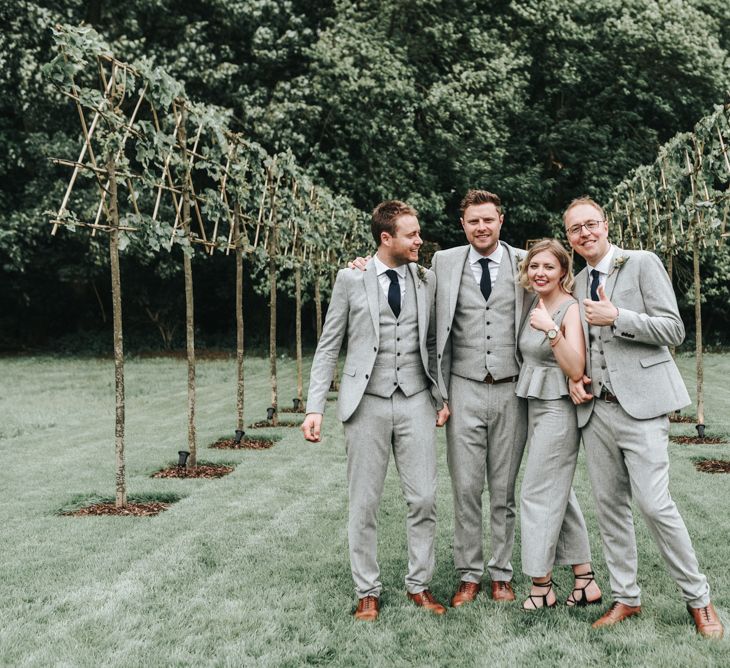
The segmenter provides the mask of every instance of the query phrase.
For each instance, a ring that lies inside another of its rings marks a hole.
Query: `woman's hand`
[[[530,323],[531,327],[539,331],[547,332],[552,329],[558,329],[547,310],[541,297],[535,309],[532,310],[530,314]]]

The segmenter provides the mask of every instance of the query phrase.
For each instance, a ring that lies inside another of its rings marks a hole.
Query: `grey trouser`
[[[480,583],[485,569],[483,549],[482,512],[482,497],[486,480],[489,492],[492,555],[488,568],[491,579],[497,581],[510,581],[513,573],[511,558],[514,540],[515,518],[515,484],[525,444],[526,428],[526,401],[515,396],[515,382],[490,385],[453,375],[450,380],[449,401],[451,416],[447,424],[447,456],[453,491],[455,520],[454,535],[454,561],[461,580]]]
[[[349,489],[349,551],[352,574],[358,597],[379,596],[382,587],[377,559],[377,516],[391,451],[400,477],[402,491],[408,507],[406,521],[408,548],[408,572],[405,579],[406,589],[413,594],[428,588],[435,566],[436,493],[437,483],[436,471],[435,426],[436,414],[429,391],[425,390],[408,398],[398,389],[389,399],[365,394],[353,416],[344,423],[348,465],[347,470]]]
[[[568,397],[554,400],[528,399],[528,442],[527,461],[522,482],[520,503],[523,572],[532,577],[542,577],[551,572],[555,564],[582,564],[592,561],[586,525],[576,497],[571,486],[576,466],[580,440],[575,407]]]
[[[668,443],[669,423],[667,416],[644,420],[638,420],[628,415],[619,404],[596,400],[593,412],[582,433],[601,535],[614,600],[633,606],[640,605],[640,589],[637,583],[637,551],[631,504],[632,497],[636,502],[672,577],[679,587],[686,602],[692,607],[705,607],[709,602],[709,587],[705,576],[700,573],[698,563],[688,532],[668,489],[669,475]]]

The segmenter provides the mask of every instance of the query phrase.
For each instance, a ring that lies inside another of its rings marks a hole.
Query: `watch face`
[[[556,329],[552,329],[547,332],[547,337],[552,340],[556,338],[558,333]]]

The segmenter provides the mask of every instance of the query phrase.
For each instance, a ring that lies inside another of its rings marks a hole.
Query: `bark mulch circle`
[[[194,467],[181,467],[173,466],[156,472],[150,477],[157,478],[218,478],[233,472],[234,467],[220,464],[200,464]]]
[[[274,444],[274,440],[263,438],[249,438],[244,436],[238,443],[235,438],[220,439],[209,446],[210,448],[225,449],[241,449],[262,450],[271,448]]]
[[[695,462],[695,467],[699,472],[714,473],[730,473],[730,461],[724,460],[705,460],[701,461]]]
[[[157,502],[150,502],[128,503],[126,507],[117,508],[114,502],[108,502],[106,503],[97,503],[77,510],[61,513],[65,516],[154,516],[167,509],[171,506],[171,503]]]
[[[274,425],[271,421],[265,420],[250,424],[248,427],[249,429],[270,428],[286,428],[299,427],[301,423],[288,420],[279,420],[278,424]]]
[[[669,413],[669,421],[672,423],[687,423],[696,424],[696,417],[692,416],[685,415],[673,413]]]
[[[726,441],[719,437],[709,437],[687,436],[671,436],[670,439],[673,442],[685,445],[702,444],[718,445],[726,443]]]

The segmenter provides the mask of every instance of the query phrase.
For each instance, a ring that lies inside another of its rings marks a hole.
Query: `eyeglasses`
[[[574,225],[567,229],[568,236],[574,237],[580,234],[583,227],[589,232],[593,232],[598,229],[599,225],[606,221],[600,220],[589,220],[582,223]]]

